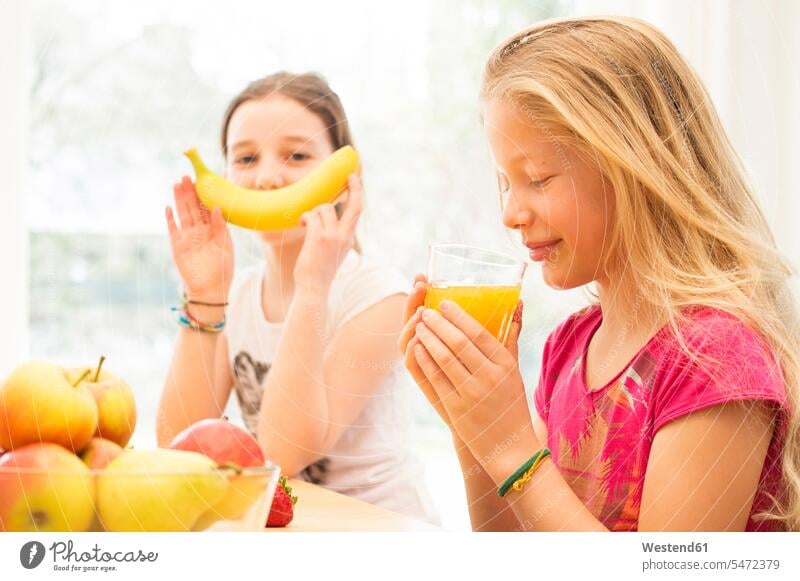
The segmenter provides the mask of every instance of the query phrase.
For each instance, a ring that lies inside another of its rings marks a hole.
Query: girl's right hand
[[[175,204],[180,221],[180,229],[177,225],[171,207],[166,208],[166,218],[171,245],[173,259],[183,283],[187,298],[192,300],[218,304],[226,303],[233,276],[234,264],[234,255],[233,246],[222,211],[218,207],[211,212],[199,201],[193,182],[187,177],[173,187]]]
[[[415,346],[421,344],[416,336],[416,325],[422,321],[421,316],[427,291],[428,283],[426,275],[418,274],[415,278],[414,287],[407,300],[403,315],[404,327],[401,332],[397,345],[404,356],[404,364],[412,377],[441,418],[452,431],[452,421],[442,405],[435,390],[421,369],[414,353]]]

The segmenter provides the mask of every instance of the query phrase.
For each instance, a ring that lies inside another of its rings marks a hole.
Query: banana
[[[229,223],[255,230],[280,230],[298,226],[302,214],[322,204],[333,201],[342,191],[347,184],[348,176],[358,168],[359,156],[351,146],[344,146],[336,151],[301,180],[282,188],[267,191],[243,188],[232,183],[209,169],[204,163],[196,149],[192,148],[183,153],[192,163],[196,176],[196,188],[199,198],[210,211],[218,206]]]

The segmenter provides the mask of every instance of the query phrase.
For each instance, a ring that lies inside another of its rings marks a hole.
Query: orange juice
[[[484,286],[432,285],[427,290],[425,301],[425,307],[439,310],[440,303],[444,300],[449,300],[457,304],[471,316],[484,326],[487,330],[499,340],[504,343],[512,318],[518,302],[521,290],[519,286]]]

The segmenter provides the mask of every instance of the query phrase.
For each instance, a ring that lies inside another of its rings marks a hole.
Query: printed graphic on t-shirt
[[[647,403],[656,366],[649,353],[644,352],[609,386],[593,397],[586,394],[581,399],[579,390],[575,389],[572,396],[582,402],[571,410],[563,409],[555,412],[563,412],[563,422],[551,428],[552,434],[548,434],[557,465],[575,493],[584,500],[588,508],[604,523],[612,523],[612,530],[636,530],[646,461],[643,447],[631,443],[644,441],[651,427],[648,423]],[[569,389],[568,384],[576,384],[576,376],[583,367],[583,356],[579,355],[565,377],[556,380],[556,388]]]
[[[254,359],[252,355],[245,351],[240,351],[234,358],[235,389],[245,423],[250,431],[255,434],[257,430],[259,412],[263,395],[265,379],[272,365]],[[301,471],[299,477],[311,483],[323,485],[326,480],[326,475],[329,469],[329,458],[321,458]]]
[[[270,368],[270,364],[257,361],[246,351],[239,351],[234,360],[235,389],[245,420],[258,414],[263,393],[263,383]]]
[[[330,459],[328,458],[322,458],[306,467],[300,474],[303,479],[311,483],[320,485],[324,484],[326,479],[325,477],[329,467]]]

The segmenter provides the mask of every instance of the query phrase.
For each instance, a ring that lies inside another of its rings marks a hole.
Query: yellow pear
[[[218,469],[214,461],[200,453],[179,450],[159,449],[126,449],[106,467],[97,482],[97,506],[100,519],[106,531],[189,531],[201,515],[225,496],[229,485],[225,472]]]

